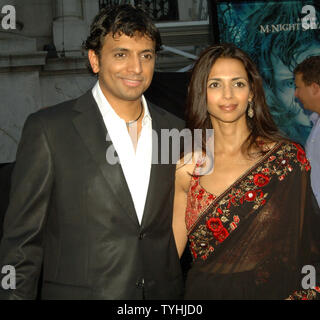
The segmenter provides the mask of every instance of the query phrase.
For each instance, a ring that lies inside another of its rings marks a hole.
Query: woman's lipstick
[[[228,112],[230,112],[236,109],[237,105],[238,104],[229,104],[227,105],[221,105],[219,106],[221,110]]]

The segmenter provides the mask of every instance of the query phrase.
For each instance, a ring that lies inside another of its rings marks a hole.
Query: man
[[[4,215],[7,209],[8,205],[9,198],[10,182],[10,178],[14,163],[8,163],[4,164],[0,164],[0,243],[1,241],[3,230],[3,225]]]
[[[320,56],[311,56],[299,64],[294,71],[296,88],[295,91],[295,95],[300,101],[303,104],[304,108],[313,112],[309,117],[313,124],[313,127],[307,140],[306,147],[306,153],[311,165],[311,185],[319,206],[320,208]]]
[[[224,14],[227,25],[233,30],[228,32],[224,41],[233,42],[248,53],[255,61],[263,78],[267,101],[272,115],[279,129],[291,139],[304,145],[310,133],[312,126],[307,113],[296,100],[294,96],[294,76],[293,71],[296,65],[308,57],[319,53],[320,41],[320,33],[318,29],[303,29],[297,20],[301,15],[303,4],[295,1],[267,1],[255,4],[243,4],[240,9],[237,5],[227,5]],[[287,31],[274,32],[273,27],[286,26]],[[316,19],[320,22],[320,11],[316,9]]]
[[[86,43],[90,65],[94,73],[98,74],[98,82],[92,90],[79,98],[38,112],[30,116],[25,125],[17,156],[12,182],[11,198],[4,225],[4,235],[0,250],[0,265],[14,265],[16,272],[16,290],[2,290],[3,298],[16,299],[32,299],[36,297],[37,282],[42,268],[41,297],[45,299],[179,299],[182,293],[182,275],[171,226],[172,222],[173,192],[175,165],[155,164],[151,160],[154,154],[160,153],[160,142],[152,138],[152,130],[160,137],[160,129],[182,128],[183,122],[165,111],[147,102],[142,95],[152,80],[155,63],[155,55],[160,46],[160,35],[150,19],[140,10],[127,5],[103,9],[94,20]]]

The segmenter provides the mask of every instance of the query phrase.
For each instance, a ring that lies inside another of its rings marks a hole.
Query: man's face
[[[296,114],[296,120],[300,125],[309,126],[310,124],[309,118],[303,109],[295,98],[294,89],[295,91],[295,85],[293,72],[290,70],[288,66],[284,65],[279,57],[274,54],[273,53],[271,58],[272,64],[272,68],[274,71],[273,78],[274,86],[273,86],[275,94],[282,104],[287,107],[288,111],[295,112]],[[315,43],[304,50],[303,53],[298,56],[294,56],[298,64],[309,56],[318,54],[320,45],[319,43]]]
[[[295,94],[296,98],[302,103],[305,109],[315,112],[317,111],[316,106],[315,95],[313,92],[312,85],[306,85],[303,80],[302,78],[302,74],[298,73],[295,77],[295,86],[296,84]]]
[[[93,50],[89,50],[89,60],[94,72],[99,74],[99,82],[101,89],[108,101],[112,105],[120,105],[129,101],[134,102],[140,101],[141,96],[148,88],[152,80],[155,63],[155,43],[149,38],[136,33],[132,38],[123,34],[113,37],[109,34],[105,35],[103,46],[99,57],[95,54]]]

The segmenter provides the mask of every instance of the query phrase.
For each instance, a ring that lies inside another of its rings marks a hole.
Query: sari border
[[[276,145],[271,148],[259,161],[249,168],[242,174],[224,191],[218,196],[216,196],[213,194],[209,192],[204,188],[201,186],[208,194],[212,194],[215,197],[210,205],[201,213],[199,215],[195,221],[190,227],[187,233],[187,237],[188,236],[192,233],[199,222],[202,218],[203,216],[207,215],[208,211],[212,209],[212,207],[226,195],[234,186],[242,181],[249,173],[253,171],[273,153],[282,146],[284,142],[283,141],[279,141]],[[199,180],[199,184],[200,186],[200,182]]]

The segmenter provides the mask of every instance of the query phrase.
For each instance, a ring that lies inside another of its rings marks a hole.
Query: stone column
[[[1,12],[2,7],[6,5],[10,5],[15,6],[16,2],[16,0],[0,0],[0,12]]]
[[[55,13],[53,25],[53,33],[54,43],[59,54],[61,55],[70,56],[81,56],[81,46],[83,42],[87,37],[87,25],[83,18],[83,7],[82,0],[55,0],[54,4],[55,6]]]
[[[0,163],[11,162],[15,160],[16,152],[24,123],[28,115],[40,109],[42,105],[41,98],[41,93],[39,77],[39,70],[45,65],[47,52],[37,51],[36,39],[30,37],[22,36],[19,29],[7,29],[5,30],[0,28],[0,96],[1,100],[0,117]],[[11,5],[15,7],[16,11],[16,22],[23,11],[22,1],[0,0],[0,13],[4,5]],[[35,12],[37,8],[35,5]]]

